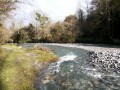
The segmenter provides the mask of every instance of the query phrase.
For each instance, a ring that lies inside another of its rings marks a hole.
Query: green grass
[[[57,56],[50,52],[46,51],[39,50],[35,49],[31,49],[27,50],[23,48],[15,46],[16,45],[3,45],[2,48],[2,57],[3,57],[1,61],[0,62],[0,90],[35,90],[34,85],[34,83],[37,77],[37,75],[39,71],[37,68],[35,63],[37,63],[37,65],[43,62],[52,62],[57,60]]]

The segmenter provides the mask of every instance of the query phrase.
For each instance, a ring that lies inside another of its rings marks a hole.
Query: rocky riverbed
[[[103,52],[90,52],[88,53],[90,58],[88,59],[88,63],[91,67],[96,68],[100,71],[98,72],[104,73],[102,72],[106,73],[104,72],[109,73],[115,73],[120,75],[120,52],[112,51],[105,51]]]
[[[104,71],[108,73],[115,73],[120,74],[120,48],[116,48],[116,46],[110,46],[108,47],[104,46],[104,48],[102,44],[102,46],[98,45],[100,46],[85,44],[86,45],[72,44],[51,44],[54,45],[63,46],[63,47],[78,48],[83,49],[88,51],[88,54],[87,52],[89,59],[87,61],[88,63],[91,67],[99,69],[100,72],[104,72]]]
[[[58,62],[53,63],[46,68],[40,75],[37,81],[36,82],[36,86],[37,90],[120,90],[120,49],[115,47],[97,46],[93,45],[67,44],[46,44],[42,45],[45,46],[52,50],[52,51],[60,57],[58,61]]]

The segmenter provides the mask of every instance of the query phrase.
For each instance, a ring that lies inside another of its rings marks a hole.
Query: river
[[[39,44],[41,45],[48,48],[54,53],[59,56],[59,58],[58,62],[52,63],[45,69],[43,71],[39,76],[37,80],[35,85],[37,90],[120,90],[120,49],[116,48],[108,48],[102,46],[98,47],[95,46],[93,48],[92,45],[76,45],[58,44]],[[36,44],[23,44],[22,46],[26,48],[30,48],[34,46]]]

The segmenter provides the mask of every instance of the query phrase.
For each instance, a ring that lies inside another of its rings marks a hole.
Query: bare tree
[[[0,20],[3,20],[7,15],[8,17],[8,13],[12,10],[15,9],[15,3],[19,1],[17,0],[0,0]]]

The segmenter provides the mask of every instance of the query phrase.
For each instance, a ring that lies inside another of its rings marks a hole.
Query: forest
[[[64,21],[60,21],[53,23],[50,20],[47,16],[38,12],[34,13],[36,14],[36,18],[35,19],[38,24],[37,26],[31,23],[27,26],[25,26],[19,29],[14,29],[14,22],[11,27],[10,30],[6,30],[3,24],[7,16],[8,18],[9,16],[9,12],[11,12],[11,10],[15,10],[16,6],[16,3],[20,3],[20,1],[15,1],[9,0],[8,2],[4,0],[3,0],[1,1],[0,2],[0,18],[1,22],[0,26],[1,34],[1,42],[4,43],[28,43],[72,43],[100,43],[119,44],[120,42],[120,37],[119,32],[120,32],[119,28],[120,24],[120,1],[118,0],[92,0],[89,7],[84,10],[80,8],[80,5],[78,5],[78,10],[77,10],[75,15],[70,15],[65,17]]]

